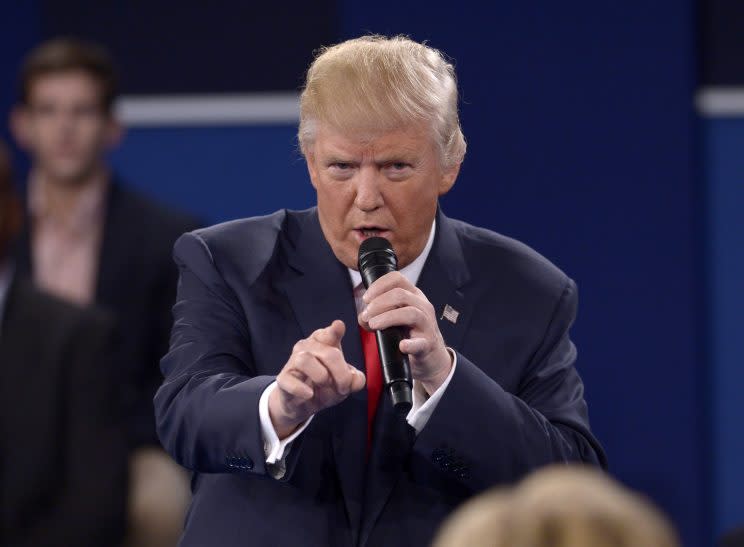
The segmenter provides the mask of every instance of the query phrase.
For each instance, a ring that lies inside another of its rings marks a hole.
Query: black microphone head
[[[358,261],[358,269],[364,282],[365,287],[368,288],[370,284],[387,273],[397,270],[397,258],[391,244],[386,238],[378,237],[372,237],[363,241],[359,248]]]

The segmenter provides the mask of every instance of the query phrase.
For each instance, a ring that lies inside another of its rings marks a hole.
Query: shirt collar
[[[423,250],[415,260],[405,267],[400,270],[400,273],[404,275],[409,282],[416,285],[432,247],[436,229],[436,218],[432,223],[428,240]],[[362,282],[361,274],[356,270],[349,268],[348,271],[354,288],[358,287]]]
[[[108,182],[108,176],[99,177],[81,191],[73,207],[62,215],[53,215],[48,202],[47,182],[37,176],[33,175],[28,178],[28,201],[30,214],[35,221],[51,221],[61,228],[70,233],[81,234],[85,233],[103,217],[104,200]]]

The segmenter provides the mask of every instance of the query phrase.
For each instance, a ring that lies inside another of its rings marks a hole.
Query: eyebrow
[[[326,165],[330,165],[336,163],[358,163],[358,160],[352,158],[334,154],[325,158],[323,160]]]

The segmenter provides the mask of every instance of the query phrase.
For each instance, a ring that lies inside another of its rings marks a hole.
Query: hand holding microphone
[[[359,252],[359,269],[367,290],[364,296],[365,308],[359,316],[359,322],[366,330],[376,330],[385,384],[393,399],[393,405],[400,404],[399,410],[406,413],[411,404],[406,407],[405,401],[410,395],[403,386],[407,380],[409,387],[411,377],[420,382],[428,394],[432,394],[444,381],[451,371],[452,359],[439,329],[434,309],[422,291],[409,282],[397,269],[397,262],[391,244],[384,238],[369,238],[363,242]]]

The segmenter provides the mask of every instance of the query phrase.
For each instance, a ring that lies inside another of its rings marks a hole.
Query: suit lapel
[[[39,335],[37,326],[28,319],[38,311],[30,306],[27,294],[30,290],[30,281],[26,281],[16,276],[8,290],[0,331],[0,405],[2,405],[2,428],[7,427],[9,431],[15,424],[24,423],[23,406],[18,404],[18,386],[22,386],[29,382],[38,380],[36,372],[40,365],[39,345],[33,341]]]
[[[422,290],[434,307],[439,327],[445,342],[449,346],[459,351],[472,309],[472,303],[466,301],[463,290],[470,278],[469,270],[457,232],[453,221],[446,217],[440,210],[437,215],[437,231],[435,243],[423,269],[417,286]]]
[[[27,217],[22,230],[13,248],[13,255],[16,271],[20,276],[32,278],[31,243],[31,231],[30,214],[27,210],[26,217]]]
[[[129,253],[130,246],[142,244],[133,234],[136,230],[136,218],[127,211],[127,198],[119,184],[116,180],[112,180],[107,191],[103,229],[100,246],[98,266],[94,301],[110,307],[115,300],[125,293],[117,282],[120,277],[119,272],[132,271],[133,265],[127,262],[130,257],[138,253]]]
[[[346,324],[346,333],[342,341],[342,347],[346,361],[364,371],[364,363],[351,282],[346,267],[338,261],[324,237],[317,216],[314,210],[311,214],[292,216],[290,222],[296,223],[287,227],[288,238],[290,242],[289,259],[291,270],[281,282],[302,332],[306,338],[315,330],[326,326],[336,319],[340,319]],[[357,532],[361,514],[364,468],[364,455],[366,448],[366,428],[367,400],[366,389],[349,396],[345,401],[329,410],[333,421],[331,441],[338,477],[352,531]]]
[[[462,248],[453,222],[438,210],[437,217],[437,230],[433,247],[426,261],[417,285],[425,294],[435,309],[440,330],[447,346],[460,350],[472,307],[465,299],[463,289],[470,278]],[[396,415],[387,393],[384,389],[375,424],[374,444],[370,457],[365,486],[364,518],[359,545],[365,545],[397,482],[407,463],[408,456],[415,440],[415,432],[404,419]],[[443,314],[449,305],[448,314]]]

